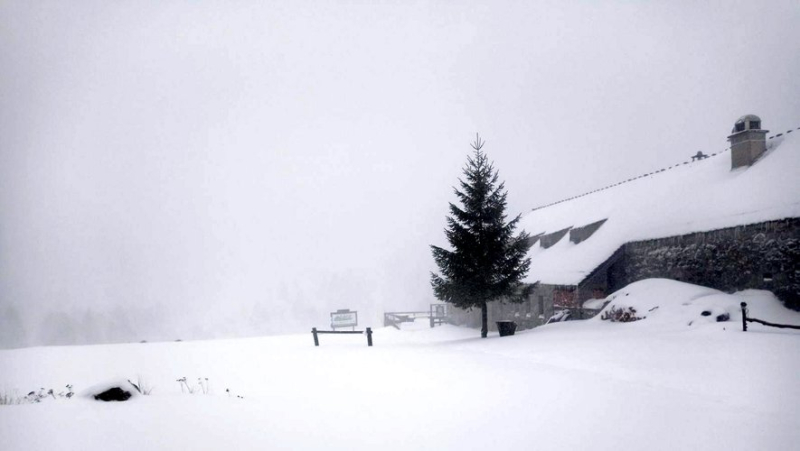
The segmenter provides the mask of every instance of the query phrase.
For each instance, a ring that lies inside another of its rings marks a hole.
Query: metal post
[[[742,314],[742,323],[743,331],[746,332],[747,330],[747,305],[744,301],[740,303]]]
[[[373,346],[372,337],[372,330],[369,326],[368,328],[367,326],[366,331],[368,343],[368,346]]]
[[[319,346],[319,342],[317,332],[317,330],[315,326],[313,329],[312,327],[312,332],[315,346]]]

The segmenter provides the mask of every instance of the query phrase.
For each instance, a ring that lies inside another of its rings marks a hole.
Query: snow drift
[[[644,320],[640,326],[645,328],[679,326],[696,326],[721,323],[728,323],[719,327],[729,327],[733,321],[735,327],[741,327],[741,302],[747,302],[751,315],[767,321],[796,325],[800,325],[800,313],[785,308],[782,304],[771,292],[760,290],[747,290],[733,294],[727,294],[714,289],[667,279],[648,279],[628,285],[605,298],[606,305],[592,321],[601,321],[612,316],[615,311],[632,312],[638,320]]]

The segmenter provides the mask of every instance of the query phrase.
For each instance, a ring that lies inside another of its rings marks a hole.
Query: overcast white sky
[[[800,5],[797,1],[673,1],[433,2],[77,1],[0,1],[0,314],[25,325],[5,334],[6,344],[209,336],[276,332],[325,325],[331,308],[358,308],[364,325],[379,325],[384,310],[424,309],[433,299],[428,280],[433,265],[428,244],[443,245],[446,207],[476,132],[488,141],[485,148],[509,190],[510,215],[680,161],[699,150],[710,153],[727,148],[726,135],[739,115],[757,113],[767,128],[778,132],[800,124]],[[115,327],[80,338],[100,316],[115,315]]]

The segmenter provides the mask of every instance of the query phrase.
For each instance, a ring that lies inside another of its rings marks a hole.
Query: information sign
[[[340,309],[335,312],[331,312],[331,328],[334,329],[348,327],[356,327],[358,323],[357,311],[351,311],[347,309]]]

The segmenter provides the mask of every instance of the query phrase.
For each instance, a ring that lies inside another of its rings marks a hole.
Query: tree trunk
[[[483,302],[481,305],[482,329],[481,327],[481,338],[487,338],[488,334],[488,312],[487,303]]]

